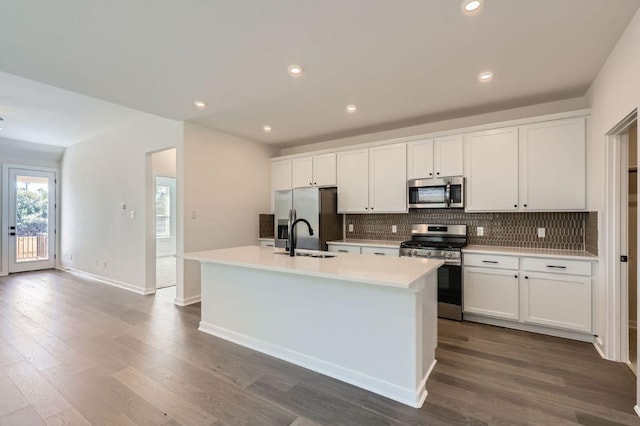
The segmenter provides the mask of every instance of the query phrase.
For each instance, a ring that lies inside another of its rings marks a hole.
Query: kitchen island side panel
[[[202,262],[202,318],[200,330],[375,392],[412,406],[421,406],[426,396],[424,385],[434,363],[437,333],[436,294],[436,273],[425,276],[413,289],[399,289],[341,280],[245,268],[238,266]]]

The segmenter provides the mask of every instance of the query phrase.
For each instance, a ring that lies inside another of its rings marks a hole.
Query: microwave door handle
[[[448,182],[445,188],[445,200],[448,208],[450,206],[451,200],[451,184],[449,183]]]

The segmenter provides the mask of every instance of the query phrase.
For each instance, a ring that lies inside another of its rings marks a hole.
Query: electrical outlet
[[[95,262],[96,266],[100,265],[99,264],[99,260],[97,258]]]
[[[354,228],[353,224],[349,224],[348,227],[348,232],[354,232]]]
[[[392,225],[391,230],[392,233],[397,233],[397,225]]]
[[[103,262],[105,269],[107,266],[107,262],[105,259]]]
[[[192,210],[191,213],[191,219],[195,219],[197,218],[197,214],[196,210]]]
[[[69,254],[69,260],[73,260],[73,255],[71,254]]]
[[[130,219],[135,219],[135,210],[131,210],[129,215],[130,217]]]
[[[484,228],[482,227],[478,227],[477,226],[476,231],[477,236],[484,236]]]
[[[538,228],[537,231],[538,237],[541,238],[545,238],[546,234],[546,232],[545,228]]]

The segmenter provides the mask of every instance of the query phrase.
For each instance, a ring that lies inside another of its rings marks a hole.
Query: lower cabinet
[[[592,282],[591,277],[542,273],[525,273],[521,280],[523,297],[522,314],[523,322],[586,332],[590,332],[592,328]]]
[[[510,322],[516,329],[518,324],[545,327],[533,330],[543,333],[549,332],[551,328],[582,333],[589,333],[593,332],[592,303],[592,262],[587,260],[573,260],[511,256],[511,261],[505,261],[506,255],[497,255],[472,253],[464,256],[463,313],[506,321],[499,324],[508,327]]]
[[[334,244],[328,243],[328,251],[333,252],[344,253],[367,254],[383,256],[390,256],[399,257],[399,248],[384,247],[370,246],[358,246],[352,245]]]
[[[464,312],[490,316],[492,317],[515,320],[519,320],[519,284],[517,271],[475,267],[464,267],[463,301],[464,305]]]
[[[259,246],[264,247],[274,247],[275,245],[274,240],[272,239],[260,239],[259,242]]]

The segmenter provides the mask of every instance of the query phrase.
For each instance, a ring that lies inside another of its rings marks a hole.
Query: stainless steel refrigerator
[[[327,250],[327,241],[343,239],[343,228],[341,215],[337,214],[337,188],[331,187],[329,188],[299,188],[291,190],[275,191],[274,219],[275,239],[275,246],[283,248],[287,246],[289,231],[289,209],[295,209],[297,219],[303,218],[310,222],[315,234],[310,237],[306,226],[297,226],[295,230],[296,249]]]

